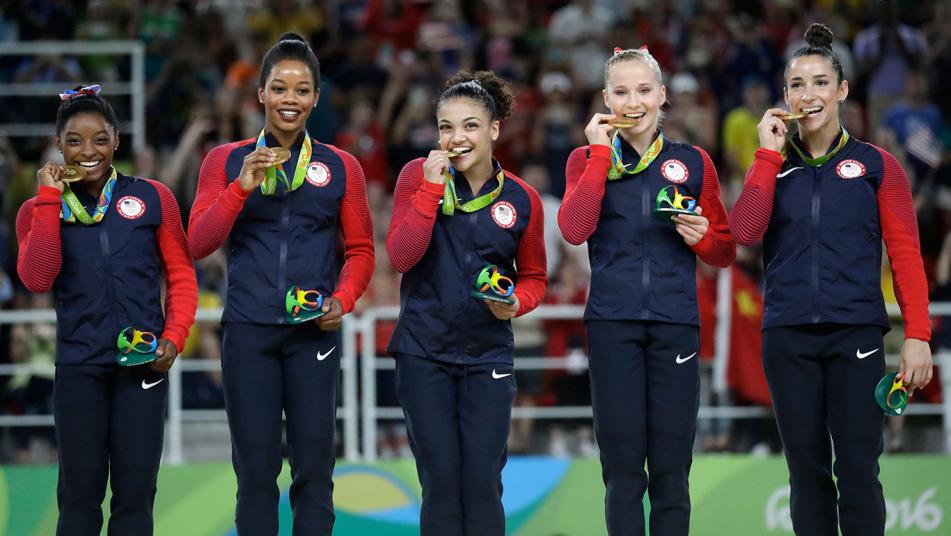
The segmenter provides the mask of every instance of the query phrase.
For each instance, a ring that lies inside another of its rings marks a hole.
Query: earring
[[[118,145],[117,143],[114,147],[114,151],[116,151],[118,149]]]

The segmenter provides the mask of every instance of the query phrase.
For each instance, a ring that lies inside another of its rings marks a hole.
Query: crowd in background
[[[127,171],[164,182],[175,192],[187,223],[203,156],[217,144],[257,136],[265,120],[257,99],[258,63],[267,47],[286,30],[307,35],[321,62],[320,101],[307,126],[311,137],[355,154],[366,173],[378,255],[374,279],[356,309],[399,304],[399,278],[384,252],[395,178],[405,162],[428,153],[437,140],[433,100],[443,80],[461,69],[490,69],[510,80],[517,101],[514,115],[503,124],[494,156],[541,193],[545,205],[550,304],[584,304],[588,280],[587,252],[562,241],[555,219],[565,188],[564,164],[573,148],[586,143],[582,130],[592,113],[602,110],[603,65],[613,48],[647,46],[664,70],[669,102],[662,128],[667,136],[704,147],[717,163],[726,208],[735,200],[758,143],[756,125],[767,108],[781,101],[784,59],[801,44],[804,27],[815,20],[829,25],[839,39],[833,44],[851,88],[841,114],[851,134],[883,147],[898,157],[911,180],[932,301],[951,301],[951,127],[951,98],[943,88],[951,87],[951,2],[944,0],[574,0],[331,0],[312,2],[289,0],[119,1],[13,0],[0,4],[0,42],[137,39],[145,44],[146,141],[142,152],[123,142],[117,155]],[[532,319],[530,315],[515,326],[519,355],[564,358],[565,369],[520,373],[517,406],[589,405],[583,325],[580,321]],[[60,157],[48,137],[9,137],[0,130],[0,309],[50,308],[51,296],[30,296],[17,281],[14,219],[21,202],[34,193],[36,168]],[[759,362],[759,322],[762,316],[761,263],[757,249],[739,248],[732,280],[731,362],[727,372],[730,395],[709,395],[712,403],[769,405]],[[131,116],[129,96],[110,96],[110,87],[131,78],[129,56],[48,54],[32,56],[0,56],[0,83],[101,84],[123,120]],[[515,420],[510,445],[513,452],[591,455],[595,450],[590,424]],[[768,420],[729,423],[718,419],[703,422],[698,447],[705,450],[776,450],[780,446]],[[50,324],[0,325],[0,363],[53,363],[55,327]],[[52,373],[0,377],[0,414],[50,414]],[[51,123],[59,102],[55,94],[25,97],[0,95],[0,123]],[[226,258],[222,250],[199,262],[200,307],[220,307],[226,284]],[[717,269],[700,266],[697,277],[703,323],[701,355],[713,358]],[[185,408],[223,408],[220,376],[215,373],[191,373],[184,376]],[[50,440],[49,429],[4,429],[0,460],[31,461],[30,444]],[[220,359],[217,323],[198,323],[182,353],[185,359]],[[383,453],[409,453],[399,425],[385,427]],[[934,349],[951,347],[951,329],[936,319]],[[380,374],[380,403],[396,405],[388,377]],[[888,445],[891,450],[916,449],[894,429]],[[377,325],[377,352],[382,355],[390,325]],[[885,300],[894,302],[887,265],[882,268]],[[938,382],[933,382],[923,399],[939,400]],[[900,325],[891,333],[894,353],[901,340]]]

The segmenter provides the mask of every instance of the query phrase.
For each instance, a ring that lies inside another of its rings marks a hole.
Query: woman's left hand
[[[931,381],[933,374],[933,362],[929,343],[921,340],[908,338],[904,341],[900,353],[900,364],[899,375],[911,396],[915,389],[922,389]]]
[[[484,299],[489,309],[496,318],[503,321],[513,318],[518,311],[519,307],[519,302],[517,297],[513,295],[514,303],[510,305],[493,300]]]
[[[173,364],[178,354],[178,350],[173,342],[165,338],[161,338],[159,341],[158,346],[155,352],[159,359],[150,363],[150,367],[153,371],[160,372],[167,372]]]
[[[677,214],[672,218],[675,223],[675,229],[681,235],[688,246],[693,246],[700,242],[707,233],[709,226],[709,220],[701,216],[702,212],[702,208],[697,205],[695,215]]]
[[[322,310],[325,314],[315,320],[319,328],[324,331],[334,331],[340,328],[342,319],[342,306],[339,300],[332,297],[327,297],[323,303]]]

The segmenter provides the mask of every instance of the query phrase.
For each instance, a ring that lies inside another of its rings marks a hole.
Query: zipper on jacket
[[[469,318],[468,309],[472,306],[473,302],[470,296],[470,289],[471,282],[467,281],[463,288],[462,298],[466,314],[460,316],[462,320],[457,320],[454,331],[457,341],[457,348],[461,348],[461,353],[458,359],[460,363],[464,363],[469,351],[465,346],[469,343],[467,338],[460,337],[460,333],[468,333],[468,323],[465,319]],[[473,253],[478,216],[477,212],[472,212],[467,215],[468,228],[467,232],[466,251],[464,257],[464,262],[462,267],[464,275],[470,265]],[[465,329],[461,326],[466,323]]]
[[[116,299],[112,266],[110,259],[110,246],[108,234],[104,225],[100,223],[98,231],[101,253],[103,258],[107,280],[105,285],[109,304],[109,312],[114,328],[114,336],[118,334],[125,326],[118,326],[115,311],[115,307]],[[146,326],[145,329],[151,329],[151,327]],[[130,319],[134,322],[138,319]]]
[[[650,282],[650,259],[649,240],[643,240],[640,246],[643,255],[642,264],[642,305],[641,318],[647,321],[650,317],[650,300],[649,296]],[[640,226],[644,233],[642,237],[647,235],[647,229],[650,225],[650,194],[646,183],[642,185],[642,205]]]
[[[279,257],[279,264],[277,276],[277,303],[283,304],[287,289],[286,278],[287,266],[288,248],[289,208],[288,203],[289,197],[286,192],[281,201],[281,227]],[[279,314],[277,320],[279,324],[285,323],[284,314]]]
[[[812,322],[816,323],[820,320],[819,309],[819,248],[820,234],[819,229],[820,219],[821,187],[821,168],[812,168],[813,178],[813,184],[811,208],[812,224],[812,263],[811,270],[813,301],[812,302]]]

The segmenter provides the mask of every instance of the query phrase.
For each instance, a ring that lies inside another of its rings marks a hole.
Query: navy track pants
[[[791,489],[790,504],[794,531],[799,536],[837,536],[840,522],[842,536],[875,536],[884,534],[885,508],[878,461],[884,447],[883,438],[884,415],[874,400],[874,388],[885,372],[882,328],[876,326],[857,326],[820,324],[770,328],[763,331],[763,360],[789,472]]]
[[[596,436],[599,444],[603,479],[606,487],[605,512],[608,531],[611,536],[645,535],[644,492],[648,492],[650,501],[650,534],[654,536],[687,535],[689,530],[690,504],[688,481],[699,406],[699,330],[697,326],[641,321],[592,320],[587,322],[589,349],[589,369]]]
[[[516,385],[513,366],[496,364],[456,365],[398,353],[396,357],[398,396],[406,417],[409,438],[415,457],[422,490],[422,503],[420,525],[420,536],[503,536],[505,532],[505,516],[501,500],[502,490],[501,472],[507,460],[507,444]]]
[[[108,530],[109,535],[151,535],[153,531],[153,506],[163,444],[168,391],[167,374],[153,371],[146,365],[130,367],[115,365],[58,365],[56,369],[54,385],[54,408],[55,432],[59,450],[59,475],[57,489],[59,512],[57,536],[99,536],[103,522],[102,505],[108,479],[112,492]]]
[[[292,481],[289,492],[294,535],[330,535],[334,524],[332,476],[335,462],[335,437],[337,392],[341,354],[339,333],[321,331],[312,321],[299,325],[260,325],[237,323],[224,323],[222,366],[227,414],[232,438],[232,460],[238,483],[236,514],[237,532],[243,536],[278,535],[278,510],[280,494],[277,482],[282,466],[282,411],[286,418],[286,433]]]

